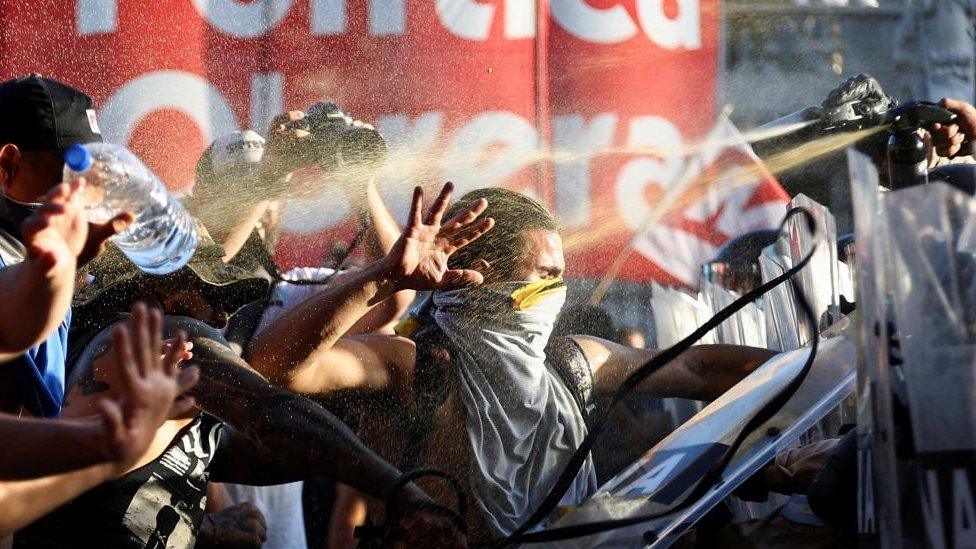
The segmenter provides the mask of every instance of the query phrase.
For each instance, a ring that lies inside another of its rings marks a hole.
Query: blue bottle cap
[[[67,166],[73,171],[78,173],[87,171],[93,164],[93,158],[90,152],[84,146],[75,144],[69,147],[64,154],[64,159]]]

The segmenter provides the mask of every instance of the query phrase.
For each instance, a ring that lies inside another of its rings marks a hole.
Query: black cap
[[[730,239],[719,249],[713,261],[734,264],[758,264],[758,259],[763,249],[777,241],[779,234],[778,230],[768,229],[761,229],[747,232]]]
[[[26,151],[45,151],[61,155],[71,145],[102,141],[91,99],[86,94],[59,82],[32,74],[27,77],[9,80],[0,84],[0,144],[11,143]]]

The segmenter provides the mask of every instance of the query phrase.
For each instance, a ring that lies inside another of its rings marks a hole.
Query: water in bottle
[[[71,146],[65,153],[64,181],[70,181],[80,176],[85,177],[84,200],[89,221],[93,223],[104,223],[122,212],[129,211],[135,216],[134,223],[123,232],[113,237],[114,244],[136,265],[145,272],[160,275],[169,274],[183,267],[194,254],[197,244],[196,223],[176,197],[169,193],[165,186],[133,153],[121,146],[108,143],[90,143]]]

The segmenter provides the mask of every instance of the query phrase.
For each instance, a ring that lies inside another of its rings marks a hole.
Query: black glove
[[[866,74],[859,74],[842,83],[831,91],[821,105],[825,124],[829,127],[856,125],[863,127],[881,121],[889,110],[897,104],[895,100],[885,94],[880,85],[874,78]]]

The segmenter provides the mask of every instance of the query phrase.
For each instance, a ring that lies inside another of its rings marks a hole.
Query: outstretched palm
[[[483,198],[442,225],[442,219],[453,191],[453,184],[447,182],[427,213],[423,216],[423,190],[419,187],[415,188],[408,220],[403,232],[388,254],[391,272],[399,289],[429,290],[438,289],[448,289],[483,283],[483,276],[476,271],[467,269],[448,269],[448,259],[454,252],[485,234],[495,223],[490,217],[476,222],[477,217],[487,208],[487,203]]]

